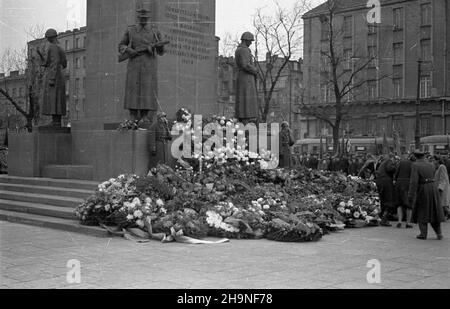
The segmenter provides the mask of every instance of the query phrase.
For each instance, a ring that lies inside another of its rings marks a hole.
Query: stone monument
[[[84,118],[73,122],[69,132],[62,136],[35,132],[29,136],[11,136],[9,157],[12,167],[9,171],[12,176],[84,179],[101,181],[127,173],[143,174],[157,162],[148,163],[154,148],[148,143],[152,140],[150,131],[133,131],[121,132],[117,131],[117,126],[130,116],[124,108],[125,86],[127,70],[126,62],[119,63],[117,46],[123,36],[124,30],[137,23],[137,9],[144,7],[151,11],[151,22],[165,35],[164,39],[171,42],[166,47],[166,55],[157,58],[154,69],[157,82],[157,96],[156,101],[159,111],[166,112],[170,121],[181,107],[187,107],[193,112],[205,115],[215,114],[219,110],[217,100],[217,65],[218,41],[215,35],[215,0],[179,0],[175,1],[153,0],[87,0],[87,56],[86,101],[84,108]]]

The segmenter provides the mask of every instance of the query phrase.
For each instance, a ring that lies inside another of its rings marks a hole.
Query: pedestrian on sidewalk
[[[389,222],[389,216],[393,209],[394,205],[394,194],[393,177],[396,170],[393,160],[391,155],[383,155],[381,163],[376,171],[376,178],[375,180],[380,198],[381,206],[381,225],[388,227],[392,225]]]
[[[404,217],[404,210],[406,210],[406,228],[409,229],[414,227],[411,225],[412,215],[412,205],[409,204],[408,197],[412,165],[416,160],[415,156],[411,155],[411,156],[404,155],[406,156],[400,161],[398,166],[394,175],[394,182],[395,188],[394,192],[395,200],[397,208],[398,221],[397,228],[401,228]]]
[[[443,158],[438,156],[434,156],[433,162],[436,168],[435,181],[438,187],[441,204],[444,211],[444,215],[447,219],[448,216],[450,203],[450,183],[447,169],[444,162]]]
[[[410,185],[409,194],[408,193],[409,203],[413,206],[412,223],[419,223],[420,235],[417,236],[418,239],[426,240],[428,233],[428,225],[430,223],[435,232],[438,240],[442,240],[443,238],[441,227],[441,223],[445,221],[443,209],[441,205],[438,188],[435,182],[435,168],[433,164],[426,161],[425,158],[425,154],[419,150],[417,150],[413,153],[417,160],[412,166]]]

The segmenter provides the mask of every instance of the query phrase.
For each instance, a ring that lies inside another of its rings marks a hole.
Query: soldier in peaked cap
[[[149,129],[157,110],[157,90],[156,67],[156,57],[164,55],[165,51],[163,40],[163,35],[153,25],[149,25],[150,11],[144,8],[142,8],[137,11],[137,16],[139,20],[139,24],[130,26],[125,33],[119,45],[119,53],[124,60],[128,59],[125,95],[124,103],[125,107],[130,113],[131,120],[139,123],[139,127],[145,129]]]
[[[57,38],[58,35],[56,29],[48,29],[45,34],[45,37],[48,41],[48,48],[44,56],[38,49],[38,53],[41,59],[43,68],[45,68],[43,88],[43,96],[42,101],[43,103],[42,110],[43,115],[52,115],[52,126],[61,127],[62,123],[62,116],[66,115],[66,98],[65,81],[63,71],[67,66],[67,60],[64,50],[58,45]]]
[[[245,32],[241,38],[241,43],[238,47],[235,54],[236,63],[238,68],[238,76],[236,84],[236,118],[240,121],[246,123],[258,120],[258,105],[256,83],[258,71],[254,63],[252,54],[250,48],[249,48],[255,39],[253,34],[249,32]]]

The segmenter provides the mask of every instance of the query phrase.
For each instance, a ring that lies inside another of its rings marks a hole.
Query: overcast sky
[[[6,47],[19,48],[25,45],[28,39],[25,30],[34,25],[39,24],[46,28],[53,27],[59,31],[63,31],[77,27],[86,26],[86,0],[0,0],[0,53]],[[269,11],[274,6],[274,0],[216,0],[216,35],[223,37],[225,33],[235,34],[239,34],[252,29],[252,22],[253,16],[257,8],[264,7]],[[279,3],[288,8],[293,6],[296,0],[279,0]],[[325,0],[311,0],[311,6],[317,5]]]

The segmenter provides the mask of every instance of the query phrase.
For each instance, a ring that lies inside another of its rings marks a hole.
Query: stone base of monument
[[[12,176],[25,177],[41,177],[43,168],[48,165],[55,164],[71,164],[72,159],[71,144],[71,136],[70,129],[62,129],[52,130],[48,129],[42,130],[38,129],[31,133],[11,133],[9,136],[8,168],[8,174]]]
[[[99,130],[95,131],[69,130],[56,130],[58,131],[47,130],[34,132],[29,134],[18,134],[12,133],[9,138],[8,169],[9,175],[20,177],[42,177],[58,179],[73,179],[103,181],[122,174],[130,174],[145,175],[154,163],[151,163],[150,148],[150,133],[145,131],[130,131],[124,132]]]

